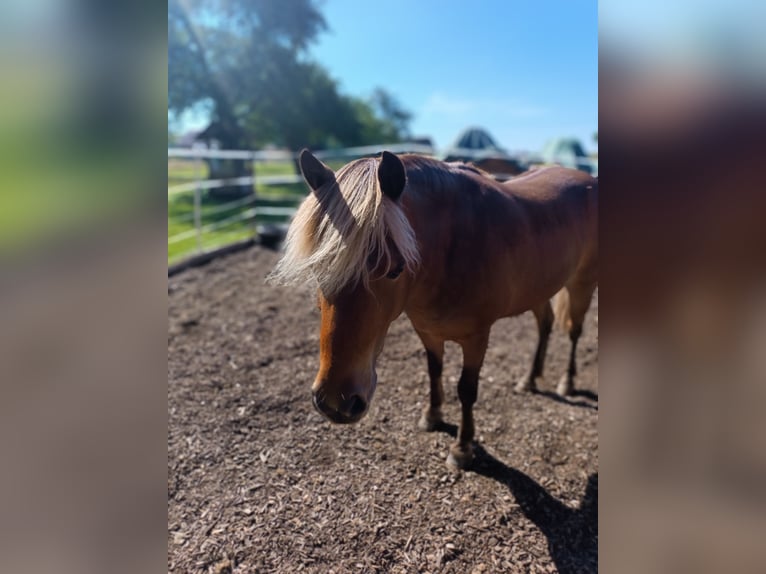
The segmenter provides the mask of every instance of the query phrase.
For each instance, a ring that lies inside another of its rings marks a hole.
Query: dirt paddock
[[[510,388],[529,368],[537,333],[532,313],[498,322],[494,327],[480,382],[478,401],[474,409],[477,431],[477,457],[471,471],[455,473],[444,464],[455,427],[428,434],[415,427],[428,391],[425,352],[405,316],[393,323],[378,365],[379,385],[367,416],[357,426],[332,426],[312,408],[309,391],[318,361],[318,314],[312,290],[268,287],[263,280],[278,258],[276,253],[256,247],[169,278],[168,391],[168,571],[175,573],[200,572],[414,572],[543,572],[584,573],[597,571],[598,417],[598,300],[593,303],[578,350],[579,394],[566,402],[551,393],[566,367],[568,338],[558,331],[552,335],[541,394],[516,395]],[[455,389],[461,359],[458,345],[448,344],[445,359],[445,420],[457,425],[460,411]]]

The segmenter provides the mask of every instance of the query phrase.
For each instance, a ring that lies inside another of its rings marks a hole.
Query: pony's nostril
[[[353,418],[356,418],[362,415],[365,411],[367,407],[366,401],[358,395],[354,395],[349,401],[347,408],[348,415]]]
[[[317,393],[313,393],[312,397],[312,401],[314,406],[316,410],[323,414],[327,414],[327,407],[323,399],[324,397]]]

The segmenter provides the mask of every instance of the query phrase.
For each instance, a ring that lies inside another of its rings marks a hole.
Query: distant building
[[[579,140],[569,137],[550,139],[545,145],[540,155],[542,160],[546,163],[553,163],[572,168],[579,169],[588,173],[594,173],[593,162],[588,156]]]
[[[444,161],[460,161],[469,162],[486,171],[496,175],[500,180],[523,172],[527,168],[519,159],[512,156],[503,148],[499,146],[486,130],[476,127],[471,127],[462,132],[451,147],[446,150],[443,157]]]
[[[192,130],[183,134],[176,139],[176,146],[184,148],[218,150],[223,148],[220,142],[225,140],[227,135],[220,123],[213,121],[203,130]],[[208,179],[216,180],[221,179],[227,179],[254,176],[254,166],[251,160],[231,159],[212,157],[207,157],[203,159],[208,168]],[[212,197],[219,197],[225,199],[245,196],[254,193],[254,188],[252,184],[232,184],[210,189],[207,193]]]
[[[174,142],[173,147],[188,149],[205,146],[203,142],[199,141],[199,136],[202,132],[202,130],[190,130],[174,138]]]

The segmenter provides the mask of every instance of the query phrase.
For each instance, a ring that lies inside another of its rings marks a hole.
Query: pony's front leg
[[[444,394],[442,382],[443,357],[444,353],[444,341],[430,337],[426,334],[418,333],[426,349],[430,387],[430,391],[429,404],[425,406],[417,426],[424,431],[434,431],[443,421],[442,405],[444,401]]]
[[[461,403],[462,415],[457,440],[451,447],[447,460],[449,466],[460,469],[469,467],[473,459],[473,448],[472,444],[475,432],[474,422],[472,409],[477,397],[479,375],[488,343],[489,331],[486,332],[466,340],[460,342],[463,350],[463,366],[460,379],[458,383],[458,395]]]

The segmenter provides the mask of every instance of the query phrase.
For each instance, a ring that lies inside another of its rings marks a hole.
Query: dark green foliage
[[[195,106],[208,106],[217,129],[217,138],[225,148],[249,148],[272,144],[297,149],[302,147],[323,148],[398,141],[406,136],[410,114],[402,109],[391,95],[379,88],[368,101],[340,94],[336,81],[318,64],[308,59],[307,48],[327,26],[313,0],[168,0],[168,107],[171,114],[178,114]]]

